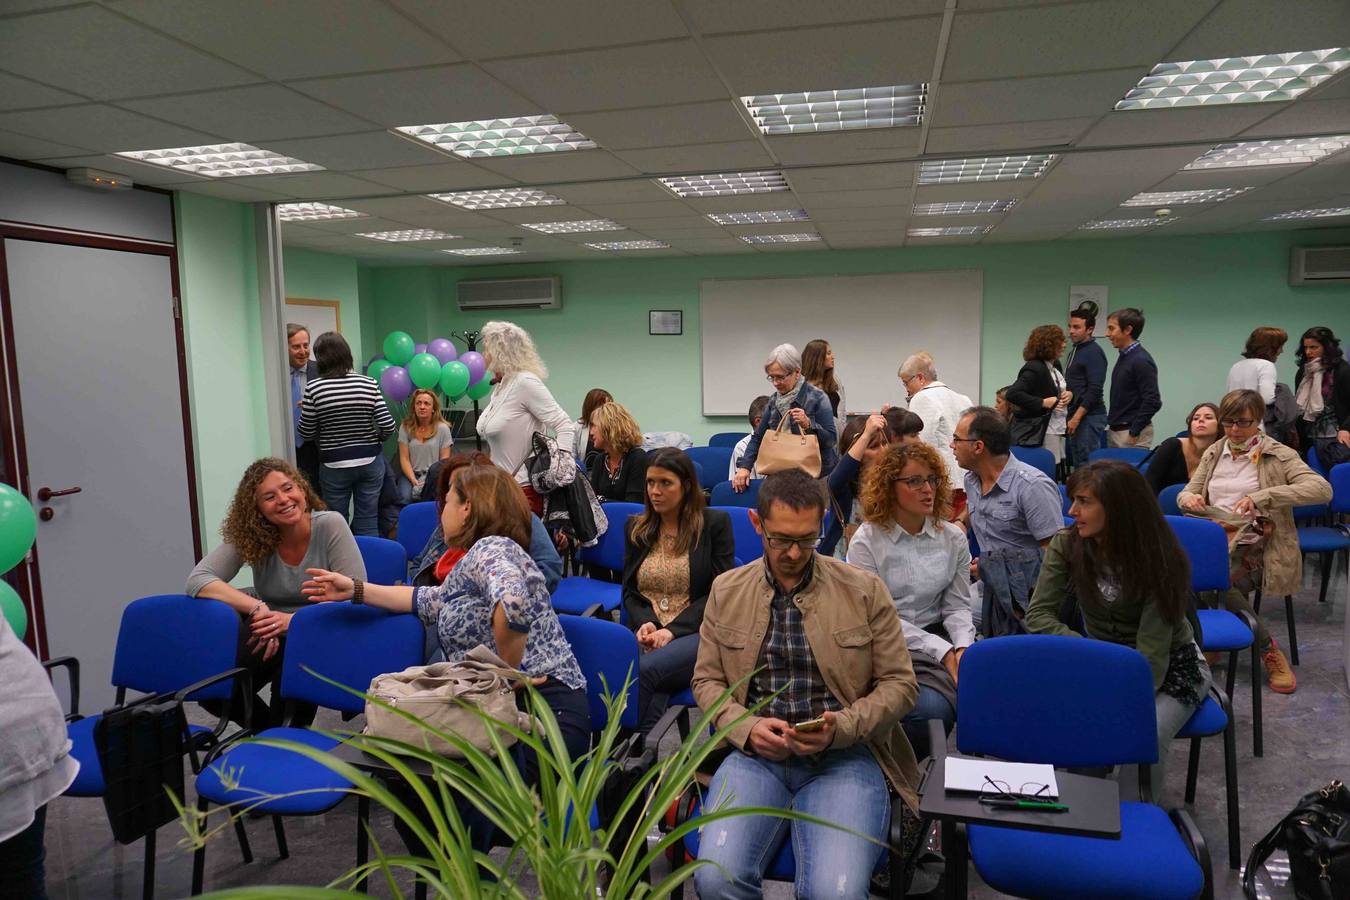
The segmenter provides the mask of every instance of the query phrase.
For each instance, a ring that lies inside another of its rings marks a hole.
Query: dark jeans
[[[351,529],[354,535],[378,536],[378,513],[380,496],[385,474],[385,461],[379,456],[366,465],[346,468],[337,468],[327,465],[322,466],[320,475],[323,500],[328,507],[346,517],[349,506],[353,507],[351,515]]]
[[[280,647],[270,660],[264,661],[261,653],[254,653],[246,643],[251,634],[248,620],[241,615],[236,655],[236,665],[249,670],[254,694],[252,701],[252,721],[244,721],[242,688],[236,683],[229,707],[229,719],[244,727],[252,728],[257,733],[283,724],[284,702],[279,691],[282,665],[287,640],[282,636]],[[310,703],[297,702],[294,726],[304,727],[312,723],[318,708]],[[225,703],[217,700],[206,700],[201,705],[212,714],[220,717],[225,710]],[[271,705],[264,701],[259,693],[266,684],[273,684]]]
[[[1103,447],[1108,416],[1104,413],[1084,416],[1074,434],[1068,437],[1068,456],[1074,469],[1086,465],[1090,453]]]
[[[639,661],[639,731],[644,735],[651,731],[669,705],[670,696],[689,687],[697,658],[699,645],[699,635],[694,633],[673,639],[663,647],[642,654]]]
[[[23,831],[0,843],[0,897],[28,900],[46,900],[48,895],[45,889],[45,846],[44,842],[46,806],[36,810],[33,823]]]
[[[316,441],[306,441],[296,448],[296,457],[297,467],[317,492],[320,487],[320,469],[318,445]]]

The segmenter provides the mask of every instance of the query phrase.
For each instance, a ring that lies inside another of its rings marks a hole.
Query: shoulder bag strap
[[[1254,844],[1247,860],[1242,882],[1244,894],[1247,900],[1258,900],[1258,896],[1255,883],[1256,872],[1279,846],[1279,836],[1290,816],[1286,816],[1269,832]]]

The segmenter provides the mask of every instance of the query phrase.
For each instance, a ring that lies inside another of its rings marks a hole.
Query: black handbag
[[[1010,424],[1011,445],[1021,447],[1040,447],[1044,445],[1051,414],[1047,414],[1034,418],[1028,418],[1014,417]]]
[[[1333,780],[1330,784],[1301,798],[1292,811],[1264,837],[1254,845],[1247,861],[1243,881],[1244,895],[1251,900],[1256,900],[1255,873],[1276,848],[1283,848],[1288,854],[1292,883],[1297,900],[1334,900],[1350,896],[1350,791],[1341,781]]]
[[[146,698],[127,705],[107,710],[93,728],[93,739],[106,784],[104,803],[115,839],[123,844],[132,843],[179,816],[169,795],[170,790],[180,800],[185,797],[183,767],[185,725],[181,706],[171,693]]]

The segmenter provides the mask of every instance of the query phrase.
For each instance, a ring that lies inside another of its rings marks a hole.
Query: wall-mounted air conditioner
[[[461,311],[487,311],[521,309],[560,309],[562,305],[560,278],[556,276],[541,277],[460,280],[457,284],[457,294],[458,306]]]
[[[1344,282],[1350,282],[1350,246],[1312,246],[1292,248],[1291,255],[1290,284],[1295,286]]]

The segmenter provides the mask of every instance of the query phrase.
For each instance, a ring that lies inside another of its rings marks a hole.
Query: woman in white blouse
[[[864,521],[848,546],[847,562],[880,576],[893,597],[920,686],[916,707],[901,721],[918,753],[927,743],[924,720],[938,718],[949,731],[956,718],[956,686],[960,657],[976,636],[972,616],[973,594],[969,576],[971,556],[965,534],[946,519],[951,495],[943,459],[927,443],[894,444],[863,475],[861,502]]]
[[[1238,390],[1253,390],[1260,394],[1267,407],[1274,401],[1277,378],[1276,361],[1283,351],[1288,338],[1287,331],[1273,327],[1263,326],[1254,329],[1247,340],[1242,359],[1232,366],[1227,378],[1226,393]]]
[[[575,445],[576,424],[556,401],[543,382],[548,373],[528,332],[513,323],[494,321],[486,324],[481,331],[482,353],[487,365],[499,379],[487,406],[480,415],[477,424],[477,432],[487,443],[489,453],[494,463],[512,475],[524,490],[532,511],[537,515],[543,514],[543,498],[530,487],[526,462],[533,451],[532,438],[535,433],[546,434],[551,428],[555,433],[558,446],[570,451]]]

